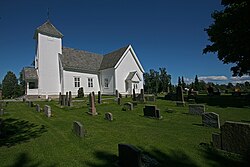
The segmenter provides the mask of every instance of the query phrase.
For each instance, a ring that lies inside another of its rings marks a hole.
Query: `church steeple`
[[[37,34],[40,33],[44,35],[50,36],[60,38],[64,37],[63,36],[63,35],[60,31],[56,29],[54,25],[49,21],[49,14],[48,16],[48,20],[42,25],[37,28],[34,35],[34,39],[37,39]]]

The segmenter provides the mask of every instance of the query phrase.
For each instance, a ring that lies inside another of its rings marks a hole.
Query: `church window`
[[[93,78],[88,78],[88,87],[93,87]]]
[[[80,77],[74,77],[74,86],[76,87],[80,87]]]
[[[106,88],[110,87],[108,85],[108,78],[105,78],[104,81],[104,87]]]
[[[134,84],[134,89],[138,89],[138,84]]]

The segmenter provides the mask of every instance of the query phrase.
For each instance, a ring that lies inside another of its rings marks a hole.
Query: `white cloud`
[[[225,76],[202,76],[197,78],[200,80],[202,80],[206,82],[221,81],[226,81],[229,79]]]
[[[192,83],[193,81],[194,83],[194,79],[189,78],[185,78],[184,76],[184,82],[188,84]]]
[[[250,76],[246,75],[245,75],[241,77],[232,77],[230,78],[232,83],[245,83],[246,81],[250,82]]]

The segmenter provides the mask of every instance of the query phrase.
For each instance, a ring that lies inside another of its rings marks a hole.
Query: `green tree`
[[[2,89],[4,98],[10,98],[17,97],[18,95],[19,88],[18,85],[18,81],[15,74],[13,72],[9,71],[8,71],[4,78],[2,82]]]
[[[183,75],[181,79],[181,83],[183,90],[186,86],[186,84],[184,80],[184,79]]]
[[[198,77],[196,74],[194,84],[194,89],[198,91],[200,90],[199,82]]]
[[[160,72],[159,77],[160,83],[158,92],[167,92],[167,88],[170,86],[171,76],[172,75],[168,75],[166,69],[167,68],[159,68]]]
[[[224,10],[218,11],[213,12],[211,16],[214,20],[214,23],[209,26],[205,31],[207,32],[209,39],[212,43],[211,45],[208,45],[204,48],[203,53],[214,52],[212,53],[217,53],[219,60],[226,64],[231,63],[237,64],[231,68],[234,76],[241,76],[244,74],[250,74],[250,51],[249,47],[250,39],[250,30],[249,32],[250,26],[250,4],[249,0],[222,0],[222,5],[224,5]]]
[[[18,96],[21,96],[25,94],[25,84],[26,84],[23,76],[23,72],[22,70],[19,74],[19,89]]]
[[[179,78],[178,76],[178,86],[181,86],[182,85],[181,80],[180,76]]]

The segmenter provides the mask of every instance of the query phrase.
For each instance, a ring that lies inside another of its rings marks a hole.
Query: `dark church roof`
[[[23,69],[23,76],[24,80],[37,80],[38,78],[37,72],[35,68],[33,67],[26,67],[24,68]]]
[[[53,26],[53,25],[48,19],[45,23],[37,28],[34,35],[34,38],[37,38],[37,34],[40,33],[46,35],[48,35],[54,37],[62,38],[63,36],[63,34]]]
[[[118,62],[128,47],[129,46],[126,46],[103,56],[99,54],[89,52],[81,50],[77,50],[72,48],[68,48],[64,47],[62,51],[62,54],[59,54],[63,68],[64,70],[69,71],[79,72],[92,73],[96,74],[101,70],[110,68],[115,67],[115,66]]]

